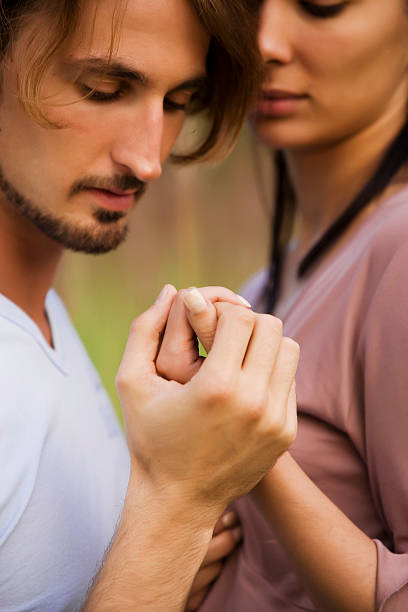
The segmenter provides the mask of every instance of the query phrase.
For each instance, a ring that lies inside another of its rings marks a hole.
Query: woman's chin
[[[315,133],[300,122],[280,120],[249,118],[249,124],[256,137],[267,147],[275,150],[279,149],[290,150],[314,148],[319,145],[319,139]]]

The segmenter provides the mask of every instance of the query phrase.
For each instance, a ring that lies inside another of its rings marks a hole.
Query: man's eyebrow
[[[171,89],[170,93],[176,93],[180,91],[194,91],[198,90],[202,88],[208,84],[208,77],[205,75],[199,75],[199,76],[189,79]]]
[[[117,61],[110,61],[107,59],[92,57],[87,58],[67,60],[63,61],[63,68],[67,71],[77,73],[79,75],[84,72],[97,75],[106,76],[111,76],[117,78],[132,80],[142,84],[147,84],[149,80],[145,74],[140,71],[131,68],[124,63]]]
[[[143,72],[134,69],[125,64],[124,62],[115,60],[111,61],[103,58],[89,57],[90,58],[65,60],[63,63],[63,67],[66,71],[80,74],[84,72],[91,74],[116,78],[133,81],[143,85],[149,85],[150,79]],[[171,89],[172,93],[187,90],[196,90],[204,86],[208,81],[208,77],[204,74],[199,74],[183,82]]]

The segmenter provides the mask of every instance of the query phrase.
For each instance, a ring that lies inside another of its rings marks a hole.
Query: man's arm
[[[133,473],[130,480],[123,513],[112,547],[85,608],[86,612],[131,611],[178,611],[183,609],[190,587],[207,550],[216,516],[216,511],[205,514],[185,505],[182,498],[175,497],[170,499],[156,491],[147,489],[145,482]]]
[[[184,385],[159,377],[155,363],[160,340],[176,293],[174,288],[168,286],[157,302],[134,322],[117,381],[124,415],[126,433],[131,459],[131,474],[121,522],[104,566],[86,606],[85,611],[182,611],[194,577],[205,555],[215,523],[229,502],[250,490],[262,477],[292,442],[296,431],[295,407],[288,401],[298,360],[297,344],[282,338],[281,327],[273,317],[257,316],[246,308],[226,304],[218,305],[218,324],[212,348],[207,358],[191,381]],[[273,339],[265,346],[264,334]]]

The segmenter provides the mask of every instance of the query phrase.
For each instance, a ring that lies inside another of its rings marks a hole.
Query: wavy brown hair
[[[208,86],[194,96],[188,110],[190,115],[200,113],[206,118],[204,135],[194,150],[187,154],[174,156],[175,161],[184,162],[206,159],[215,152],[228,150],[235,140],[259,86],[262,75],[261,63],[256,42],[257,17],[260,0],[189,0],[194,7],[200,20],[210,35],[211,39],[207,62]],[[0,4],[0,60],[12,54],[14,45],[22,31],[28,33],[27,42],[24,46],[23,55],[18,58],[18,89],[20,99],[29,115],[39,122],[48,122],[41,111],[40,98],[41,83],[55,55],[70,38],[75,31],[79,21],[81,5],[85,0],[2,0]],[[128,0],[117,0],[117,7],[113,15],[109,58],[113,57],[120,34],[121,25]],[[47,37],[44,37],[44,22],[47,28]]]

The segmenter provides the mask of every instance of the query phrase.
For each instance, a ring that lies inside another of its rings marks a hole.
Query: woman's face
[[[342,2],[335,0],[264,0],[261,10],[258,41],[267,69],[267,75],[251,121],[258,136],[269,146],[286,149],[325,147],[350,137],[376,123],[386,126],[397,112],[402,118],[406,113],[408,89],[408,12],[406,0],[350,0]]]

